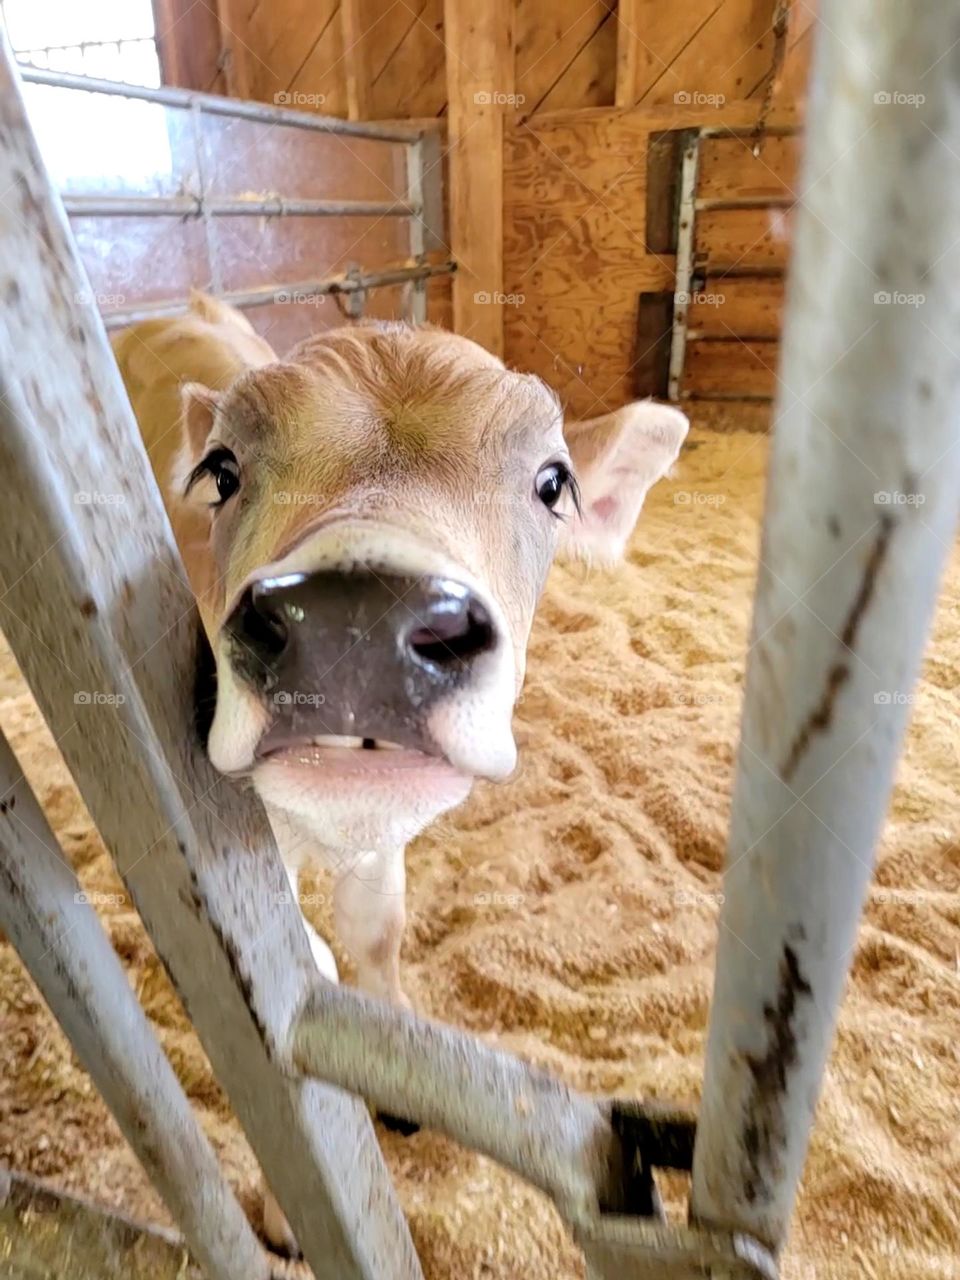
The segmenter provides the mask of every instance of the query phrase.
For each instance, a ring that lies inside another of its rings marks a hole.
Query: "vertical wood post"
[[[946,556],[954,539],[960,481],[960,80],[956,55],[960,18],[950,0],[827,0],[819,31],[801,205],[797,226],[729,846],[702,1107],[694,1162],[692,1212],[698,1222],[752,1233],[776,1249],[784,1239],[809,1140],[811,1123],[911,698]]]
[[[514,110],[513,0],[487,0],[480,4],[464,0],[445,0],[444,9],[448,104],[450,247],[459,268],[453,280],[453,330],[481,344],[496,355],[503,356],[503,115]]]

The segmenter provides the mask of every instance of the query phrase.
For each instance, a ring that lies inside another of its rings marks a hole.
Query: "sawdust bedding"
[[[710,996],[717,907],[758,535],[766,444],[760,435],[694,433],[673,478],[654,489],[623,567],[605,575],[557,567],[532,637],[528,681],[517,716],[522,764],[510,785],[479,787],[470,802],[419,840],[408,854],[410,923],[404,956],[406,987],[419,1011],[475,1031],[545,1066],[582,1090],[696,1100]],[[947,581],[817,1117],[816,1130],[784,1269],[786,1280],[858,1277],[957,1280],[960,1254],[960,843],[957,743],[960,565],[955,557]],[[148,1220],[166,1221],[165,1212],[10,948],[0,944],[0,1160]],[[495,1165],[427,1132],[408,1137],[380,1134],[429,1280],[493,1277],[575,1280],[583,1266],[549,1203]],[[114,945],[245,1206],[257,1216],[256,1166],[48,735],[9,655],[0,660],[0,720],[87,891],[95,895]],[[329,934],[326,885],[320,880],[303,886],[315,898],[307,913]]]

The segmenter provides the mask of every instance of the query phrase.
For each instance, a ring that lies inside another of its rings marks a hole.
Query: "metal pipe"
[[[687,139],[682,154],[680,182],[674,304],[668,377],[668,398],[675,403],[680,399],[680,382],[684,366],[688,311],[693,277],[695,198],[699,161],[700,132],[693,130]]]
[[[20,65],[18,70],[24,82],[135,99],[173,108],[189,108],[197,106],[206,114],[275,124],[329,134],[360,137],[379,141],[412,144],[422,135],[422,129],[348,121],[338,118],[291,110],[284,106],[276,106],[169,87],[152,88]]]
[[[161,197],[109,196],[81,196],[65,195],[62,200],[69,216],[130,216],[134,217],[163,216],[198,218],[205,216],[317,216],[338,217],[361,216],[395,216],[410,217],[420,212],[419,207],[403,202],[331,200],[289,198],[275,195],[252,198],[238,197],[169,196]]]
[[[267,305],[296,304],[301,301],[306,302],[317,296],[345,294],[451,274],[457,269],[453,261],[412,267],[392,268],[363,274],[329,277],[321,280],[261,287],[244,291],[227,291],[217,295],[225,302],[241,310]],[[185,299],[108,312],[102,317],[107,330],[119,329],[148,320],[173,317],[188,311],[188,303]]]
[[[5,738],[0,738],[0,923],[126,1137],[181,1228],[195,1258],[213,1280],[268,1280],[270,1267],[247,1220],[222,1175],[216,1157],[135,996],[94,909],[87,900]]]
[[[292,1025],[287,1051],[292,1067],[361,1095],[379,1109],[444,1132],[462,1145],[478,1150],[514,1170],[549,1194],[568,1221],[585,1223],[596,1218],[599,1204],[621,1183],[621,1149],[607,1110],[541,1071],[454,1028],[420,1019],[397,1007],[324,982],[315,987]]]
[[[699,1223],[750,1232],[777,1249],[783,1242],[807,1149],[814,1111],[916,678],[945,560],[954,539],[960,481],[960,290],[960,165],[960,85],[950,48],[957,31],[953,0],[904,6],[897,0],[827,0],[817,34],[807,152],[795,246],[728,853],[702,1107],[693,1170],[692,1216]]]

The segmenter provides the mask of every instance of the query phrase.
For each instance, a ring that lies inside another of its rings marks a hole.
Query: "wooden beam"
[[[369,53],[369,40],[370,16],[362,0],[340,0],[340,17],[348,111],[348,118],[352,120],[367,120],[372,118],[372,75]]]
[[[615,103],[617,107],[629,108],[635,105],[639,96],[639,79],[641,63],[641,42],[639,37],[645,0],[618,0],[617,17],[617,57]]]
[[[251,98],[251,73],[250,60],[253,54],[246,41],[248,27],[247,18],[242,0],[215,0],[219,17],[221,38],[221,56],[228,97]]]
[[[445,0],[444,9],[449,125],[450,240],[452,253],[459,266],[453,282],[453,319],[455,332],[468,336],[499,356],[503,354],[503,121],[505,111],[513,108],[514,82],[512,24],[513,7],[509,0],[491,0],[481,5],[462,0]]]

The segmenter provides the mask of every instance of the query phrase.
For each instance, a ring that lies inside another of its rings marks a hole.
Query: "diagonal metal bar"
[[[357,1280],[416,1280],[421,1272],[365,1107],[341,1091],[284,1077],[269,1054],[316,972],[310,948],[262,809],[252,796],[218,778],[200,752],[192,726],[196,623],[171,535],[101,322],[75,300],[88,290],[62,207],[48,180],[28,125],[14,67],[7,46],[0,50],[0,315],[0,468],[6,491],[0,514],[0,617],[6,634],[86,802],[314,1272]]]
[[[221,1173],[214,1154],[128,982],[125,973],[91,905],[87,901],[4,737],[0,737],[0,922],[127,1138],[182,1230],[192,1253],[213,1280],[267,1280],[270,1270],[267,1258]]]

